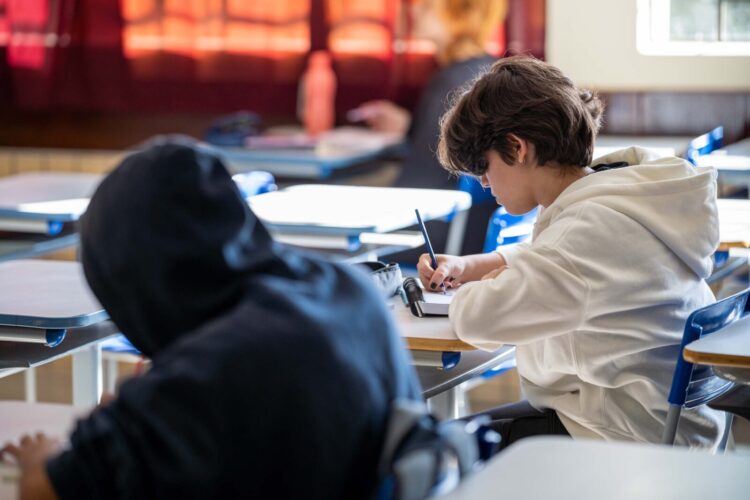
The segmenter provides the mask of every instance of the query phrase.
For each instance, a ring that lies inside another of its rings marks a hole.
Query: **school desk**
[[[0,262],[24,258],[35,257],[44,255],[76,246],[79,241],[79,235],[75,232],[73,228],[65,228],[60,234],[53,236],[29,233],[4,232],[0,230]]]
[[[594,160],[600,157],[613,152],[633,146],[639,146],[654,151],[663,157],[680,155],[684,153],[692,137],[682,136],[629,136],[601,135],[596,138],[594,149]]]
[[[701,338],[686,345],[683,351],[684,358],[690,362],[705,365],[710,365],[719,376],[739,383],[750,384],[750,314],[718,332]]]
[[[728,250],[731,248],[750,248],[750,200],[736,199],[719,199],[717,201],[720,229],[720,241],[719,250]]]
[[[717,150],[711,154],[699,156],[696,159],[697,164],[701,166],[707,166],[715,168],[718,172],[720,182],[724,185],[742,186],[747,189],[750,197],[750,153],[744,154],[727,154],[727,150]]]
[[[693,451],[680,447],[670,447],[651,444],[581,440],[550,436],[529,438],[519,441],[491,459],[485,467],[467,478],[447,495],[435,497],[444,500],[486,500],[504,498],[519,500],[555,499],[578,500],[700,500],[719,497],[723,500],[747,500],[750,489],[750,456],[743,454],[714,455],[707,452]]]
[[[393,313],[401,335],[411,352],[425,397],[432,412],[444,418],[457,418],[465,415],[463,383],[473,379],[504,365],[514,364],[516,349],[512,346],[504,346],[492,352],[482,351],[458,339],[451,326],[448,317],[415,317],[398,297],[391,300]]]
[[[314,144],[310,143],[300,144],[295,147],[284,147],[283,137],[278,137],[278,145],[274,146],[268,141],[265,147],[244,148],[234,147],[211,146],[225,162],[230,170],[236,173],[257,170],[264,170],[279,178],[325,180],[333,175],[376,160],[398,150],[402,141],[398,136],[374,132],[363,128],[346,127],[326,133]]]
[[[277,239],[308,237],[312,247],[340,248],[354,250],[362,243],[363,236],[390,234],[416,224],[415,209],[419,209],[424,220],[442,219],[450,221],[450,225],[446,253],[459,253],[471,204],[471,196],[463,191],[330,185],[297,185],[271,193],[263,194],[249,199],[250,206]]]
[[[55,236],[63,232],[65,225],[76,221],[85,210],[88,204],[88,200],[104,176],[95,174],[38,172],[0,178],[0,230],[18,232],[41,234],[49,236]]]
[[[73,353],[73,404],[80,406],[92,406],[96,404],[102,391],[101,358],[98,342],[116,333],[116,329],[85,283],[81,266],[75,262],[40,260],[17,260],[0,263],[0,325],[0,348],[0,377],[7,376],[54,360]],[[27,371],[27,399],[34,400],[34,382],[33,371]]]
[[[16,401],[0,401],[0,448],[6,443],[17,443],[24,434],[33,435],[39,432],[66,443],[69,435],[73,429],[77,418],[81,418],[87,415],[89,410],[75,407],[70,405],[42,403],[31,403]],[[15,464],[0,462],[0,499],[14,499],[18,497],[20,470]]]

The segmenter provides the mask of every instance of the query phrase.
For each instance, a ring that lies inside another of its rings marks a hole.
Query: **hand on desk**
[[[24,435],[17,446],[13,444],[6,444],[0,451],[0,459],[5,460],[9,457],[13,458],[21,470],[20,495],[21,499],[32,498],[41,500],[57,498],[46,472],[46,464],[48,459],[60,452],[61,444],[59,440],[49,438],[40,433],[34,436]]]
[[[456,288],[467,282],[494,278],[508,268],[504,258],[497,251],[492,253],[461,256],[438,254],[436,258],[438,264],[436,269],[432,268],[430,255],[426,253],[420,256],[417,266],[421,282],[426,289],[435,291],[444,288]]]
[[[466,281],[463,276],[466,268],[464,257],[440,254],[436,256],[438,265],[436,270],[432,268],[430,255],[426,253],[420,256],[417,266],[421,282],[426,289],[435,291],[441,288],[456,288]]]
[[[396,133],[401,135],[405,135],[410,125],[411,119],[411,115],[406,109],[402,108],[387,100],[377,100],[363,103],[358,107],[349,111],[346,118],[353,122],[364,122],[375,131]]]

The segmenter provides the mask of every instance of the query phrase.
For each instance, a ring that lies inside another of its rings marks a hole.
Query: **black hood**
[[[250,210],[221,161],[207,150],[190,144],[167,143],[154,146],[126,158],[101,184],[92,198],[80,225],[83,269],[92,290],[123,333],[146,355],[152,356],[186,333],[237,304],[260,273],[289,277],[293,274],[291,262],[273,242],[267,230]]]

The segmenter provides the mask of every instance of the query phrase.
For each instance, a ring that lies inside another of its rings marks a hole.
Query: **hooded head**
[[[99,186],[81,220],[81,257],[86,277],[94,293],[123,333],[146,355],[152,356],[178,338],[237,304],[247,290],[249,276],[258,271],[285,273],[285,263],[275,252],[270,235],[248,207],[220,160],[209,152],[183,142],[164,142],[127,157]]]

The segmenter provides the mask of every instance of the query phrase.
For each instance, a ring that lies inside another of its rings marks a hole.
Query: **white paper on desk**
[[[0,401],[0,447],[9,442],[17,444],[22,435],[27,434],[31,435],[41,432],[50,437],[66,441],[77,419],[83,417],[88,414],[88,410],[67,405],[40,403],[29,403],[17,401]],[[18,498],[20,471],[16,464],[10,463],[0,463],[0,500]]]
[[[0,401],[0,446],[8,441],[17,443],[22,434],[33,434],[40,432],[48,436],[62,440],[66,440],[75,423],[76,419],[86,416],[90,410],[76,407],[69,405],[42,403],[29,403],[18,401]]]
[[[19,497],[19,492],[20,470],[18,466],[10,464],[0,463],[0,499],[14,499]]]
[[[449,307],[454,295],[454,290],[449,290],[444,293],[430,292],[423,290],[423,300],[418,302],[419,307],[423,314],[428,315],[437,315],[446,316],[448,315]]]

